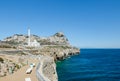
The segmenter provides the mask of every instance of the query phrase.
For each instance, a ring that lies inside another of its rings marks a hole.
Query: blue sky
[[[31,29],[32,34],[35,34],[41,36],[48,36],[52,35],[57,32],[61,31],[65,33],[69,40],[72,45],[77,46],[81,48],[120,48],[120,0],[0,0],[0,38],[1,40],[6,37],[17,33],[20,34],[27,34],[27,28],[30,27]]]

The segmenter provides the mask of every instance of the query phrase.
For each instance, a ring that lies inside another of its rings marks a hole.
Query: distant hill
[[[66,36],[61,32],[58,32],[53,35],[49,37],[40,37],[36,35],[31,35],[30,38],[31,42],[35,40],[41,44],[39,45],[70,45],[68,40]],[[16,46],[17,45],[27,45],[28,41],[28,36],[27,35],[19,34],[15,34],[12,36],[8,37],[4,39],[4,43],[5,43]]]

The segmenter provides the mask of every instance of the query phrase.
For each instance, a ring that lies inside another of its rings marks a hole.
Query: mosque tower
[[[28,28],[28,46],[30,46],[30,28]]]

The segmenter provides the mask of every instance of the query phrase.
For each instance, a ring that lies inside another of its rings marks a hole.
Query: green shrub
[[[0,45],[0,48],[11,48],[11,46],[6,44],[7,45],[4,44],[2,45]]]
[[[20,66],[17,64],[14,66],[18,69],[20,69]]]
[[[0,57],[0,62],[3,63],[4,62],[3,58]]]

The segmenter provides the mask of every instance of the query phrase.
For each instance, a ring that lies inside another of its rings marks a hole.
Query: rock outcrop
[[[66,37],[62,32],[59,32],[53,35],[54,36],[46,37],[40,37],[36,35],[31,35],[30,37],[32,43],[34,40],[38,40],[36,41],[38,42],[42,45],[69,45],[68,39]],[[15,34],[15,35],[5,38],[4,41],[5,43],[13,45],[18,45],[16,46],[21,45],[27,45],[28,40],[28,36],[26,35],[19,34]]]
[[[10,74],[12,74],[16,71],[22,67],[20,65],[15,63],[10,60],[0,57],[0,77],[2,77],[6,76]]]
[[[62,60],[72,55],[79,54],[80,50],[77,48],[69,46],[45,46],[43,47],[37,51],[37,53],[34,52],[34,54],[40,54],[49,56],[54,57],[54,60],[57,61],[58,60]]]
[[[39,44],[40,42],[41,47],[36,48],[34,47],[28,47],[26,46],[28,41],[28,36],[26,35],[15,34],[15,35],[5,38],[5,40],[4,41],[0,41],[0,48],[8,47],[11,48],[15,48],[13,49],[17,51],[4,51],[4,53],[11,54],[12,52],[12,54],[17,52],[18,53],[19,51],[19,56],[23,57],[21,58],[26,57],[24,58],[34,55],[32,56],[37,56],[42,55],[43,57],[40,61],[41,66],[36,69],[39,69],[40,67],[40,72],[43,79],[44,77],[46,81],[58,81],[58,78],[56,70],[56,66],[54,61],[62,60],[72,55],[74,55],[79,54],[80,50],[78,48],[71,46],[67,38],[62,32],[59,32],[49,37],[40,37],[36,35],[31,35],[30,40],[31,38],[31,42],[32,41],[36,40]],[[15,64],[13,65],[9,62],[10,63],[6,66],[9,66],[9,64],[15,67],[16,66]],[[2,71],[0,75],[1,76],[5,75]],[[19,61],[24,61],[23,59],[19,59]],[[3,63],[0,63],[0,67],[2,64]],[[38,73],[39,75],[39,72]]]
[[[45,56],[41,58],[41,62],[40,62],[42,66],[41,67],[41,74],[43,74],[43,77],[45,81],[58,81],[58,79],[56,69],[56,65],[54,61],[54,58],[53,57]]]
[[[57,45],[69,45],[68,39],[66,37],[62,32],[59,32],[48,38],[50,41],[51,42],[55,43]]]

